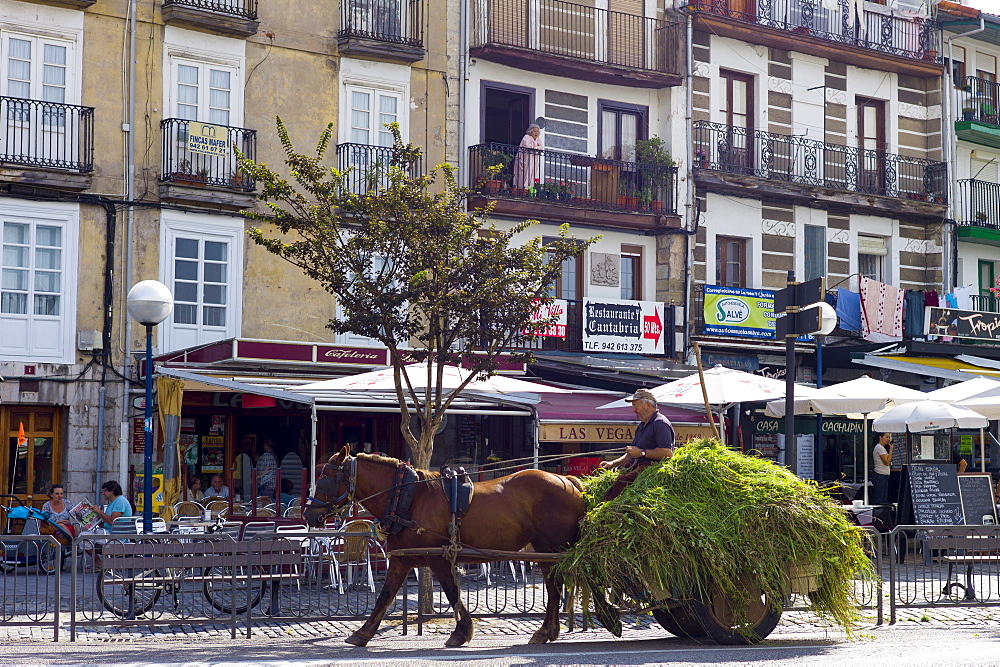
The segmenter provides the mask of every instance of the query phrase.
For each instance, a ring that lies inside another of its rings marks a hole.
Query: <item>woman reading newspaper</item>
[[[65,499],[65,490],[62,484],[53,484],[48,491],[50,499],[42,506],[42,511],[49,512],[49,520],[62,526],[71,536],[75,537],[76,533],[76,529],[71,511]]]

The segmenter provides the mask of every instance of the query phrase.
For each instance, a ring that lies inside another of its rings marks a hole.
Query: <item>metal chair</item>
[[[277,515],[273,506],[273,505],[266,507],[259,507],[257,510],[256,516],[265,517],[272,517]]]
[[[194,501],[186,500],[188,501],[180,501],[173,506],[174,513],[177,518],[186,517],[196,517],[201,518],[205,508],[200,504]]]
[[[343,528],[342,533],[338,539],[340,550],[336,557],[338,568],[342,567],[346,569],[348,587],[353,584],[355,568],[363,567],[367,577],[368,586],[372,592],[376,591],[371,560],[371,551],[373,546],[384,554],[384,550],[375,538],[373,522],[364,520],[356,520],[348,522]],[[340,592],[343,593],[342,578],[338,573],[338,578],[341,582]]]
[[[251,539],[256,535],[262,533],[268,533],[275,532],[276,525],[275,522],[269,521],[250,521],[243,524],[242,540],[247,540]]]
[[[212,518],[218,518],[224,514],[222,514],[223,510],[228,511],[229,506],[227,501],[223,500],[216,500],[209,503],[205,506],[211,513]]]
[[[302,508],[299,506],[291,506],[285,510],[283,514],[284,517],[293,517],[298,518],[302,517]]]

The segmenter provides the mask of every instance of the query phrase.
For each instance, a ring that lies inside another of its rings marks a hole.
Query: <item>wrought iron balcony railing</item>
[[[1000,298],[990,295],[970,295],[971,304],[971,309],[979,312],[1000,313]]]
[[[341,26],[338,37],[353,37],[417,47],[423,47],[423,0],[343,0],[341,4]]]
[[[85,173],[93,170],[95,109],[90,107],[11,97],[0,97],[0,122],[2,129],[0,136],[0,162],[36,167],[69,170]]]
[[[958,106],[959,110],[958,119],[966,121],[973,121],[1000,126],[1000,84],[984,79],[970,76],[965,78],[959,96]]]
[[[257,20],[258,0],[163,0],[163,7],[174,6],[185,7],[252,20]]]
[[[633,212],[675,213],[676,209],[676,167],[598,158],[556,151],[525,149],[506,144],[488,143],[470,146],[470,185],[491,197],[517,198],[545,203]],[[500,170],[491,176],[488,168],[499,165]]]
[[[248,159],[255,160],[256,140],[256,130],[170,118],[161,121],[162,137],[162,181],[191,186],[211,186],[252,192],[255,188],[254,180],[239,168],[236,151],[237,147]]]
[[[518,48],[598,63],[654,72],[678,74],[682,72],[678,46],[682,42],[684,26],[682,22],[672,22],[557,0],[477,0],[472,18],[471,48],[493,45]]]
[[[355,194],[364,195],[372,191],[388,187],[390,180],[390,168],[401,164],[395,159],[394,148],[352,143],[337,144],[338,169],[342,171],[350,170],[345,179],[345,187]],[[410,166],[410,173],[413,177],[422,171],[422,158]]]
[[[694,168],[702,170],[714,170],[773,180],[845,191],[939,203],[947,203],[947,168],[945,163],[884,152],[826,143],[797,136],[788,136],[697,120],[694,124]]]
[[[956,216],[961,225],[984,227],[995,229],[1000,229],[1000,184],[972,179],[958,179],[960,201]]]
[[[886,7],[866,5],[857,21],[854,0],[836,0],[835,10],[826,0],[757,0],[753,2],[735,2],[731,0],[688,0],[687,6],[690,11],[701,11],[759,25],[844,44],[848,44],[905,58],[938,61],[940,33],[937,23],[928,18],[893,15]]]

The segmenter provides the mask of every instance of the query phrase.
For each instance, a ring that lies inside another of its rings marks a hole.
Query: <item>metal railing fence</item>
[[[938,62],[941,39],[939,26],[931,18],[899,16],[883,7],[865,5],[859,20],[855,20],[855,3],[851,0],[836,0],[836,8],[823,0],[757,0],[753,3],[737,3],[730,0],[688,0],[687,6],[690,11],[700,11],[833,42],[852,45],[896,56]]]
[[[163,6],[181,6],[253,20],[257,19],[258,0],[163,0]]]
[[[83,173],[93,171],[94,149],[94,127],[95,109],[91,107],[11,97],[0,97],[0,162],[45,168],[64,169]]]
[[[423,0],[347,0],[341,3],[341,27],[338,33],[339,37],[355,37],[390,43],[402,44],[417,47],[423,46]]]
[[[247,159],[256,159],[256,130],[204,123],[174,118],[161,120],[162,138],[162,163],[161,180],[182,185],[199,186],[210,186],[252,192],[256,187],[252,176],[241,169],[234,148],[238,148]],[[192,128],[208,135],[203,138],[210,142],[211,153],[191,149],[194,143],[190,134]]]
[[[6,626],[52,626],[55,642],[59,640],[60,614],[62,603],[61,572],[63,565],[62,546],[54,535],[2,535],[3,556],[0,579],[0,623]]]
[[[528,200],[544,203],[629,212],[676,213],[677,167],[600,158],[558,151],[527,149],[500,143],[486,143],[469,147],[470,186],[488,195]],[[499,167],[499,171],[491,174],[490,167]]]
[[[1000,229],[1000,183],[995,183],[973,179],[958,179],[960,204],[957,211],[960,225]]]
[[[888,576],[890,623],[895,623],[898,609],[975,606],[1000,606],[1000,526],[947,526],[899,525],[887,535],[889,568]]]
[[[695,121],[694,126],[695,170],[713,170],[767,179],[853,192],[941,203],[947,203],[947,167],[945,163],[874,150],[827,143],[798,136],[783,135],[704,121]]]
[[[973,76],[967,76],[962,82],[961,88],[958,92],[958,100],[956,116],[960,121],[974,121],[994,125],[1000,125],[1000,86],[997,82]]]
[[[682,74],[681,46],[683,42],[684,24],[558,0],[478,0],[472,14],[471,48],[490,46],[511,47],[604,64],[667,74]]]
[[[391,168],[404,166],[398,158],[394,148],[364,144],[350,143],[337,144],[338,169],[342,171],[351,170],[345,177],[344,186],[346,190],[358,195],[363,195],[390,187]],[[422,157],[408,166],[409,174],[414,177],[422,172]]]

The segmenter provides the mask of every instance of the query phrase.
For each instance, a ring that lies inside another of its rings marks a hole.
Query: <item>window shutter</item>
[[[858,235],[858,255],[871,255],[884,256],[888,254],[885,239],[884,237],[878,237],[872,236]]]

